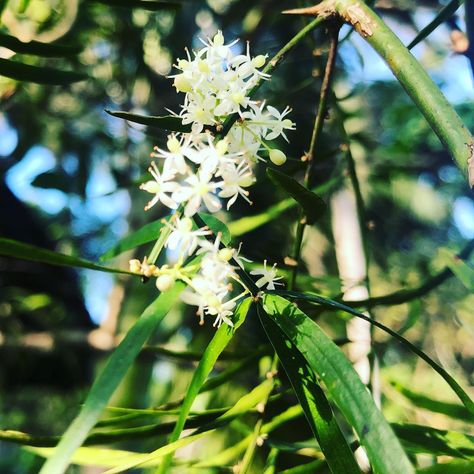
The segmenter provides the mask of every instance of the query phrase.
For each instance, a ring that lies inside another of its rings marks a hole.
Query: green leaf
[[[0,76],[3,76],[20,81],[31,82],[40,84],[55,85],[65,85],[87,79],[87,75],[70,71],[59,70],[47,67],[42,67],[29,65],[5,59],[0,59]]]
[[[158,11],[167,9],[178,10],[183,6],[177,2],[167,1],[145,0],[88,0],[90,1],[94,1],[114,7],[133,8],[138,8],[150,11]]]
[[[402,394],[407,398],[418,408],[422,408],[436,413],[440,413],[453,418],[465,421],[474,421],[474,414],[468,411],[465,406],[457,404],[433,399],[421,393],[415,392],[405,387],[398,382],[392,382],[392,385]]]
[[[66,255],[56,252],[20,242],[13,240],[0,237],[0,255],[12,257],[20,259],[60,266],[77,267],[112,273],[131,274],[131,272],[119,269],[101,266],[87,260]]]
[[[73,56],[79,54],[82,50],[82,46],[71,46],[52,43],[44,43],[33,40],[29,42],[23,42],[13,36],[4,33],[0,33],[0,46],[7,48],[17,53],[33,55],[44,57],[54,57]]]
[[[199,212],[198,214],[200,217],[214,234],[218,234],[219,232],[222,234],[221,239],[222,244],[229,245],[231,241],[231,234],[226,224],[225,224],[220,220],[211,214]]]
[[[149,454],[142,455],[138,462],[123,464],[115,468],[108,471],[103,474],[115,474],[121,472],[127,471],[140,465],[144,465],[144,463],[155,462],[165,456],[172,454],[178,449],[191,443],[217,428],[224,422],[246,413],[258,404],[261,400],[266,399],[273,388],[273,380],[266,380],[256,387],[249,393],[240,398],[234,406],[209,426],[205,426],[197,430],[188,436],[172,442],[156,450]],[[160,462],[160,471],[164,464]]]
[[[262,300],[265,311],[293,343],[307,361],[312,369],[324,383],[330,395],[356,433],[362,445],[365,449],[375,472],[386,474],[409,474],[415,472],[393,431],[375,404],[369,392],[350,363],[341,351],[321,329],[317,324],[295,306],[285,299],[273,294],[265,294]]]
[[[314,474],[320,468],[324,465],[324,461],[320,460],[316,460],[314,461],[300,465],[280,471],[278,474]]]
[[[213,368],[219,356],[226,347],[234,335],[235,332],[245,320],[252,299],[248,298],[241,302],[234,314],[233,328],[223,323],[207,347],[190,383],[182,405],[180,414],[172,434],[169,439],[169,442],[174,442],[179,438],[194,401],[199,393],[206,379]],[[160,468],[160,472],[164,473],[170,466],[172,459],[172,453],[164,458]]]
[[[204,460],[199,461],[192,466],[198,468],[218,467],[229,464],[244,452],[247,446],[253,437],[253,432],[240,441],[226,449],[213,456],[209,456]],[[297,405],[289,408],[275,417],[270,421],[262,426],[261,434],[267,434],[280,427],[287,422],[295,419],[302,415],[302,411],[301,406]]]
[[[474,292],[474,268],[467,264],[464,260],[460,258],[453,252],[445,248],[440,249],[439,253],[443,262],[461,282],[466,288],[472,292]]]
[[[447,4],[445,5],[431,22],[420,31],[407,47],[410,50],[423,40],[429,35],[440,25],[450,18],[456,11],[464,2],[464,0],[452,0]]]
[[[191,127],[188,125],[183,125],[180,117],[171,115],[165,116],[145,116],[122,111],[112,111],[106,109],[105,112],[112,116],[131,122],[149,126],[170,131],[187,133],[191,131]]]
[[[391,424],[397,436],[402,440],[402,443],[408,451],[415,453],[431,454],[437,456],[445,455],[449,456],[465,458],[474,456],[474,437],[464,433],[454,431],[442,430],[420,425],[410,424]]]
[[[119,255],[126,251],[133,249],[139,246],[155,240],[159,237],[160,232],[164,225],[164,218],[156,220],[145,225],[136,231],[128,235],[122,239],[99,258],[102,261],[106,261]]]
[[[327,206],[321,198],[313,192],[303,186],[291,177],[273,168],[267,168],[266,172],[272,182],[276,185],[281,188],[302,206],[308,223],[310,225],[317,221],[326,211]]]
[[[152,304],[148,306],[137,321],[127,333],[125,337],[109,358],[103,370],[95,380],[80,412],[64,434],[54,453],[43,466],[40,473],[45,474],[61,474],[66,469],[75,450],[80,447],[91,429],[95,425],[113,393],[123,378],[126,372],[140,351],[143,345],[156,329],[158,325],[171,308],[178,298],[184,286],[181,282],[177,282],[173,289],[160,295]]]
[[[306,360],[291,341],[271,319],[261,314],[261,308],[257,307],[259,319],[283,366],[294,389],[296,395],[305,413],[306,418],[318,442],[332,473],[348,474],[361,472],[345,439],[338,425],[329,403],[314,374]]]
[[[418,356],[430,365],[450,386],[457,395],[467,409],[474,414],[474,402],[464,390],[449,373],[432,359],[425,353],[395,331],[389,328],[378,321],[367,316],[341,303],[310,293],[301,293],[285,291],[280,291],[277,293],[294,298],[313,302],[323,306],[339,309],[343,311],[366,321],[389,334],[407,347]]]
[[[270,207],[264,212],[251,216],[247,216],[233,221],[229,223],[229,230],[232,236],[236,237],[245,234],[258,228],[277,218],[285,211],[297,205],[297,203],[293,198],[289,198],[283,200],[276,204]],[[329,191],[334,188],[336,184],[340,183],[341,179],[338,177],[326,182],[320,186],[316,187],[312,190],[315,193],[324,193]]]
[[[444,463],[437,464],[426,468],[421,469],[417,469],[417,474],[472,474],[474,471],[474,460],[455,460]]]
[[[409,311],[406,319],[403,325],[398,332],[399,334],[403,334],[415,325],[418,321],[420,317],[422,308],[422,304],[420,299],[417,299],[409,303]]]

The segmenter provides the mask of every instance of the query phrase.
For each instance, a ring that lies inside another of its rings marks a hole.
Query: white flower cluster
[[[250,261],[239,255],[241,250],[227,247],[220,248],[221,237],[220,233],[212,243],[206,237],[213,233],[207,228],[193,229],[193,221],[188,217],[179,218],[175,215],[168,221],[164,221],[166,226],[171,231],[165,245],[169,249],[178,252],[177,262],[171,267],[165,264],[160,268],[153,264],[148,263],[146,258],[142,261],[135,259],[130,261],[130,271],[149,277],[156,277],[156,286],[161,291],[168,291],[178,279],[184,281],[188,286],[182,293],[181,298],[185,303],[198,307],[197,314],[200,318],[200,324],[204,324],[205,315],[215,316],[214,325],[219,327],[224,322],[233,327],[231,316],[239,298],[246,294],[248,290],[242,282],[237,273],[239,267],[243,270],[243,261]],[[263,269],[251,271],[255,275],[262,275],[255,284],[260,288],[274,289],[281,277],[277,277],[275,266],[268,270],[265,261]],[[237,283],[243,289],[236,297],[228,298],[233,289],[233,283]],[[195,253],[198,258],[195,263],[184,265],[186,258]],[[236,264],[232,265],[231,260]]]
[[[203,48],[177,63],[178,74],[173,76],[176,90],[186,94],[180,115],[183,125],[191,125],[191,133],[170,134],[165,149],[156,147],[152,155],[157,161],[151,163],[149,170],[153,179],[141,185],[142,189],[154,195],[145,208],[147,210],[159,202],[172,209],[183,209],[183,218],[175,214],[166,225],[170,234],[164,245],[178,255],[175,266],[164,265],[160,268],[145,261],[131,260],[130,265],[131,271],[150,277],[157,277],[156,284],[160,291],[167,291],[178,278],[189,285],[182,295],[183,302],[197,306],[201,324],[205,315],[215,316],[214,327],[224,322],[232,326],[231,316],[237,300],[248,291],[238,276],[239,267],[243,268],[243,257],[239,256],[240,249],[220,248],[220,235],[211,243],[206,239],[211,233],[207,228],[193,229],[192,217],[203,205],[211,214],[222,208],[221,199],[227,199],[227,210],[240,196],[250,204],[248,187],[255,182],[252,166],[267,155],[274,164],[281,165],[287,160],[282,150],[270,148],[266,142],[282,136],[286,139],[285,130],[294,130],[294,123],[286,117],[290,109],[280,112],[273,107],[250,99],[250,92],[259,80],[270,78],[261,69],[266,63],[266,56],[251,57],[248,48],[245,54],[234,54],[232,49],[236,42],[226,45],[222,33],[218,32],[213,39],[205,42]],[[255,285],[274,290],[277,278],[275,265],[267,270],[266,261],[263,269],[250,272],[260,276]],[[215,139],[215,133],[222,130],[224,121],[234,113],[239,116],[223,140]],[[197,264],[184,265],[185,260],[195,252],[200,257]],[[242,287],[243,292],[232,298],[233,282]]]
[[[154,162],[150,169],[153,179],[140,187],[154,196],[145,209],[159,202],[172,209],[176,209],[182,202],[185,207],[184,213],[188,217],[194,215],[203,204],[211,213],[221,209],[221,198],[227,199],[227,210],[240,196],[250,203],[248,189],[255,181],[252,166],[257,160],[263,160],[262,150],[274,164],[281,165],[287,160],[285,154],[280,149],[271,149],[266,142],[282,136],[286,139],[285,130],[294,130],[294,123],[286,117],[290,109],[280,112],[273,107],[250,99],[248,95],[259,79],[269,79],[268,75],[260,71],[266,61],[266,56],[251,57],[247,48],[246,54],[233,55],[232,48],[236,42],[225,45],[222,33],[218,32],[214,38],[205,43],[203,48],[194,53],[193,59],[188,51],[188,59],[179,60],[176,67],[180,72],[172,77],[177,91],[186,93],[180,116],[184,125],[190,124],[192,132],[169,136],[166,149],[156,147],[152,157],[162,162],[162,173]],[[217,141],[210,130],[219,131],[225,119],[233,114],[239,114],[239,118],[223,140]]]

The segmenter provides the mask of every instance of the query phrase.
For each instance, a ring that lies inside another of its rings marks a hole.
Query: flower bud
[[[232,258],[234,253],[234,249],[230,248],[222,248],[224,249],[220,249],[218,253],[218,258],[222,261],[227,262]]]
[[[184,232],[190,232],[192,229],[193,225],[193,221],[188,217],[183,217],[179,222],[179,229],[183,231]]]
[[[148,264],[142,266],[142,271],[143,275],[149,278],[153,276],[154,276],[155,273],[157,269],[157,267],[153,264],[148,265]]]
[[[219,30],[213,39],[213,45],[217,47],[223,46],[224,44],[224,37],[221,31]]]
[[[276,149],[272,149],[269,153],[269,157],[272,163],[273,163],[278,166],[279,166],[283,165],[286,161],[287,159],[285,154],[280,150]]]
[[[238,181],[238,185],[244,188],[248,187],[254,184],[255,180],[255,178],[254,177],[249,175],[250,176],[245,176],[241,177]]]
[[[136,273],[141,273],[141,264],[140,260],[137,259],[133,259],[129,261],[129,267],[131,272]]]
[[[216,151],[219,156],[222,156],[226,154],[228,150],[228,141],[225,139],[223,139],[218,142],[215,147]]]
[[[263,55],[259,55],[252,59],[252,65],[256,68],[260,68],[264,65],[266,61],[266,57]]]
[[[167,142],[167,146],[170,152],[175,153],[179,153],[181,149],[180,143],[178,139],[177,139],[175,135],[170,135],[170,136]]]
[[[180,74],[174,77],[174,87],[175,87],[177,91],[187,93],[192,92],[192,85],[188,78],[185,77],[184,74]]]
[[[156,281],[156,285],[157,289],[161,292],[165,292],[171,289],[175,282],[175,278],[171,275],[163,274],[158,277]]]

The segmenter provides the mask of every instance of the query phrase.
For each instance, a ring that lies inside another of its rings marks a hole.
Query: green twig
[[[309,188],[313,170],[313,164],[316,147],[320,137],[327,111],[327,102],[337,54],[338,38],[340,25],[333,25],[331,32],[331,41],[323,81],[321,86],[319,102],[313,129],[309,150],[306,156],[306,170],[304,180],[305,187]],[[294,265],[290,281],[288,285],[289,289],[294,289],[299,265],[302,244],[306,222],[303,209],[300,209],[296,232],[294,247],[292,258],[294,261]]]

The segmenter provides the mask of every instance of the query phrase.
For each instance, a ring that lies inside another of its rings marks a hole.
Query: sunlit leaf
[[[183,429],[185,422],[193,403],[201,388],[214,366],[219,356],[233,337],[235,332],[245,320],[252,299],[248,298],[241,302],[234,314],[233,321],[234,326],[233,328],[223,323],[207,347],[188,387],[175,428],[168,442],[172,442],[178,439]],[[161,472],[165,472],[168,466],[171,464],[172,456],[166,456],[163,461]]]
[[[20,242],[13,240],[0,237],[0,255],[8,256],[20,259],[60,266],[77,267],[105,272],[116,273],[131,274],[128,271],[102,266],[83,259],[66,255],[56,252]]]
[[[121,111],[112,111],[106,109],[105,112],[112,116],[135,123],[161,129],[170,131],[187,133],[191,131],[191,127],[188,125],[183,125],[180,117],[170,115],[166,116],[147,116]]]
[[[273,387],[273,380],[266,380],[247,394],[240,398],[232,408],[216,420],[212,425],[212,430],[218,427],[221,421],[225,423],[228,419],[232,419],[247,412],[261,401],[267,398]],[[148,454],[142,456],[139,462],[123,464],[116,468],[107,471],[103,474],[115,474],[121,472],[127,471],[135,467],[147,462],[162,458],[173,453],[178,449],[187,445],[211,431],[206,427],[202,427],[188,436],[172,442]],[[160,468],[165,465],[161,464]]]
[[[304,410],[306,418],[318,442],[332,473],[348,474],[361,472],[345,439],[338,425],[330,405],[313,372],[305,359],[292,342],[271,319],[260,313],[262,309],[258,308],[259,318],[285,370],[301,405]]]
[[[176,10],[180,9],[182,7],[182,3],[170,1],[150,0],[88,0],[105,4],[113,7],[134,8],[138,8],[150,11],[169,10],[169,9]]]
[[[413,468],[391,428],[375,404],[370,394],[361,381],[351,364],[338,347],[325,334],[320,327],[293,304],[281,297],[273,294],[264,294],[262,302],[266,313],[279,327],[292,342],[307,361],[312,369],[324,383],[332,400],[336,403],[346,419],[356,432],[361,444],[365,449],[375,472],[390,474],[407,474],[415,472]]]
[[[15,80],[50,85],[65,85],[87,79],[87,75],[70,71],[59,70],[48,67],[42,67],[29,65],[6,59],[0,59],[0,76],[4,76]]]
[[[425,353],[395,331],[389,328],[378,321],[363,314],[341,303],[320,296],[312,293],[302,293],[286,291],[279,291],[278,293],[289,297],[313,302],[320,305],[332,308],[336,308],[366,321],[389,334],[411,350],[415,354],[429,364],[449,385],[457,395],[467,409],[474,414],[474,402],[461,386],[457,382],[445,369],[438,364]]]
[[[60,442],[53,454],[39,471],[43,474],[62,474],[69,464],[70,460],[76,449],[80,447],[90,431],[99,419],[109,400],[130,366],[137,356],[143,345],[155,330],[161,321],[175,303],[184,286],[181,282],[177,282],[174,288],[162,294],[152,303],[148,306],[111,355],[102,371],[95,380],[79,413],[62,437]]]
[[[428,410],[436,413],[440,413],[453,418],[468,421],[474,421],[474,414],[467,410],[465,406],[457,404],[442,401],[431,398],[421,393],[412,391],[398,382],[392,382],[392,384],[396,389],[413,403],[416,407]]]
[[[291,177],[273,168],[267,168],[267,174],[273,183],[281,188],[301,205],[306,216],[308,224],[312,224],[318,220],[326,211],[327,207],[323,200],[316,194],[303,186]]]
[[[453,273],[461,282],[466,288],[472,292],[474,292],[474,268],[467,263],[462,259],[458,257],[455,253],[445,248],[439,250],[440,256],[443,262]]]
[[[455,431],[437,429],[425,426],[410,424],[392,424],[393,429],[402,442],[406,449],[412,452],[430,454],[437,456],[445,455],[449,456],[465,458],[474,456],[474,437],[467,434]]]
[[[200,212],[199,215],[200,217],[205,223],[213,232],[215,234],[221,233],[221,241],[224,245],[228,245],[231,241],[231,234],[226,224],[225,224],[212,214],[204,213]]]
[[[136,231],[131,233],[122,239],[99,258],[102,261],[106,261],[124,252],[135,248],[139,246],[157,239],[164,224],[162,218],[145,225]]]
[[[474,471],[474,460],[455,460],[451,461],[445,462],[421,469],[417,469],[417,474],[472,474]]]

